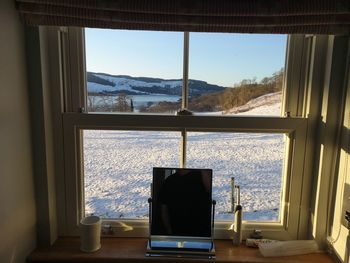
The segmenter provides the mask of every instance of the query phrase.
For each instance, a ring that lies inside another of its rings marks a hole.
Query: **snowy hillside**
[[[179,148],[181,137],[179,132],[133,131],[102,131],[84,130],[84,138],[85,206],[87,215],[93,213],[104,217],[121,218],[148,218],[148,206],[147,199],[150,195],[150,186],[152,175],[152,166],[179,167]],[[280,205],[284,149],[284,136],[279,134],[245,133],[236,133],[190,132],[188,136],[187,166],[194,168],[213,168],[213,198],[217,200],[216,219],[221,220],[232,220],[233,216],[230,212],[230,178],[234,177],[241,187],[244,220],[278,221]],[[241,112],[240,115],[280,115],[280,105],[277,101],[281,94],[271,94],[256,99],[244,107],[251,109],[243,113],[243,107],[235,112]],[[108,79],[117,83],[116,79]]]
[[[114,87],[107,85],[103,85],[98,83],[88,82],[88,91],[91,92],[106,92],[104,91],[110,92],[122,90],[125,91],[131,91],[140,94],[148,94],[147,92],[143,92],[134,88],[141,87],[146,87],[150,88],[156,86],[171,89],[177,88],[181,88],[182,84],[182,80],[169,81],[165,81],[153,83],[151,82],[147,82],[119,77],[101,75],[97,75],[100,77],[112,82],[116,85]]]
[[[109,93],[116,94],[123,92],[130,95],[157,94],[180,95],[182,91],[182,79],[174,80],[168,80],[156,78],[139,77],[121,76],[110,75],[103,73],[97,73],[87,72],[88,81],[87,82],[87,89],[89,93]],[[207,82],[196,80],[190,80],[189,83],[190,93],[193,94],[198,95],[206,93],[216,92],[224,90],[226,88],[216,85],[208,84]]]
[[[223,114],[229,114],[248,115],[271,116],[279,116],[281,112],[281,98],[282,94],[281,92],[278,92],[274,93],[270,93],[259,97],[249,101],[249,102],[242,106],[233,108],[227,111],[223,112]]]

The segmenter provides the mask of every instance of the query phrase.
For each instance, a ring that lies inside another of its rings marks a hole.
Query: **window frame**
[[[243,227],[243,237],[247,236],[254,229],[261,229],[266,237],[278,239],[297,239],[299,235],[299,224],[308,218],[301,218],[301,209],[300,204],[303,197],[302,188],[303,182],[308,175],[303,172],[306,142],[307,125],[308,121],[300,112],[300,104],[303,100],[304,89],[300,84],[300,75],[294,71],[304,56],[304,38],[300,36],[289,36],[285,71],[286,75],[284,83],[283,98],[284,98],[283,111],[292,113],[290,117],[262,117],[210,116],[178,116],[143,114],[102,114],[84,113],[86,102],[86,95],[84,45],[84,31],[79,28],[54,29],[50,37],[59,42],[60,59],[56,62],[60,65],[64,89],[64,108],[62,112],[62,117],[64,140],[64,184],[65,200],[58,200],[60,207],[65,207],[65,215],[58,224],[64,225],[61,229],[61,235],[77,235],[80,218],[83,214],[82,153],[82,144],[81,129],[127,129],[173,131],[243,132],[284,133],[288,136],[286,153],[288,161],[284,168],[281,210],[281,223],[251,222],[245,221]],[[148,220],[139,220],[104,220],[104,224],[111,224],[116,236],[148,236]],[[216,222],[215,227],[215,238],[230,238],[232,233],[229,229],[232,222]],[[131,227],[132,231],[125,231],[125,227]],[[293,98],[296,93],[298,99]]]
[[[64,147],[71,150],[66,152],[65,157],[66,171],[66,189],[67,193],[71,193],[70,198],[74,202],[67,202],[68,219],[69,233],[78,234],[78,230],[79,222],[83,215],[84,196],[83,195],[83,182],[82,137],[81,130],[85,129],[124,130],[180,131],[182,126],[186,126],[186,131],[231,132],[243,132],[284,133],[288,135],[287,149],[286,154],[291,154],[295,155],[293,159],[296,159],[298,154],[304,151],[305,144],[301,143],[297,143],[305,138],[307,122],[304,118],[288,118],[268,117],[264,118],[258,117],[237,117],[233,118],[229,117],[209,117],[215,119],[210,128],[204,126],[204,121],[208,121],[208,117],[200,116],[163,116],[141,115],[125,115],[109,114],[105,115],[95,114],[66,113],[63,117],[65,139],[64,142]],[[287,206],[281,206],[281,223],[276,223],[245,221],[245,231],[248,232],[254,229],[261,229],[266,233],[271,230],[270,236],[277,230],[279,238],[282,233],[285,239],[296,238],[292,233],[297,227],[297,220],[289,220],[290,217],[294,218],[298,216],[299,211],[299,207],[288,205],[299,201],[300,195],[292,189],[300,187],[298,178],[290,174],[301,174],[300,168],[295,161],[290,165],[286,165],[285,170],[288,175],[283,177],[284,181],[282,202]],[[148,223],[143,220],[122,219],[124,220],[104,220],[105,224],[112,225],[117,236],[147,236],[148,230],[147,231]],[[228,230],[233,222],[217,222],[215,225],[215,238],[229,238],[230,234]],[[124,231],[126,225],[131,227],[135,230],[125,233]],[[288,214],[288,218],[285,218],[284,214]]]

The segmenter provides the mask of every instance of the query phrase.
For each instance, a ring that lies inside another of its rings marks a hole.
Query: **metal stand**
[[[152,219],[152,198],[148,198],[149,208],[149,233],[148,242],[150,245],[151,241],[150,243],[151,239],[151,235]]]
[[[214,226],[215,214],[215,210],[216,200],[212,200],[212,220],[211,237],[212,245],[211,249],[215,248],[214,247]]]
[[[152,198],[148,198],[149,208],[149,233],[146,256],[154,256],[158,257],[162,256],[169,257],[198,258],[215,259],[214,231],[215,208],[216,202],[215,200],[212,200],[212,210],[211,221],[211,237],[208,238],[198,237],[175,236],[152,236],[152,230],[151,232],[152,224],[152,206],[153,202]],[[207,251],[203,251],[203,249],[197,249],[194,247],[190,249],[187,248],[181,249],[183,245],[180,247],[170,247],[168,244],[163,247],[152,247],[152,242],[157,242],[157,244],[164,242],[181,244],[190,243],[205,244],[210,245],[207,247]]]

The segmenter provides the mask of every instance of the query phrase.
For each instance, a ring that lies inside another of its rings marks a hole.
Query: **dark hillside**
[[[97,83],[103,85],[111,86],[114,87],[115,85],[116,84],[112,82],[107,80],[100,77],[99,77],[93,73],[89,72],[87,72],[87,81],[90,82]]]

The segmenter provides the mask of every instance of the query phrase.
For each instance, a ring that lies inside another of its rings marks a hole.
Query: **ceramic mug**
[[[80,222],[80,228],[81,248],[80,246],[81,251],[86,252],[93,252],[98,250],[101,246],[100,238],[101,234],[101,221],[100,217],[96,216],[90,216],[83,218]]]

